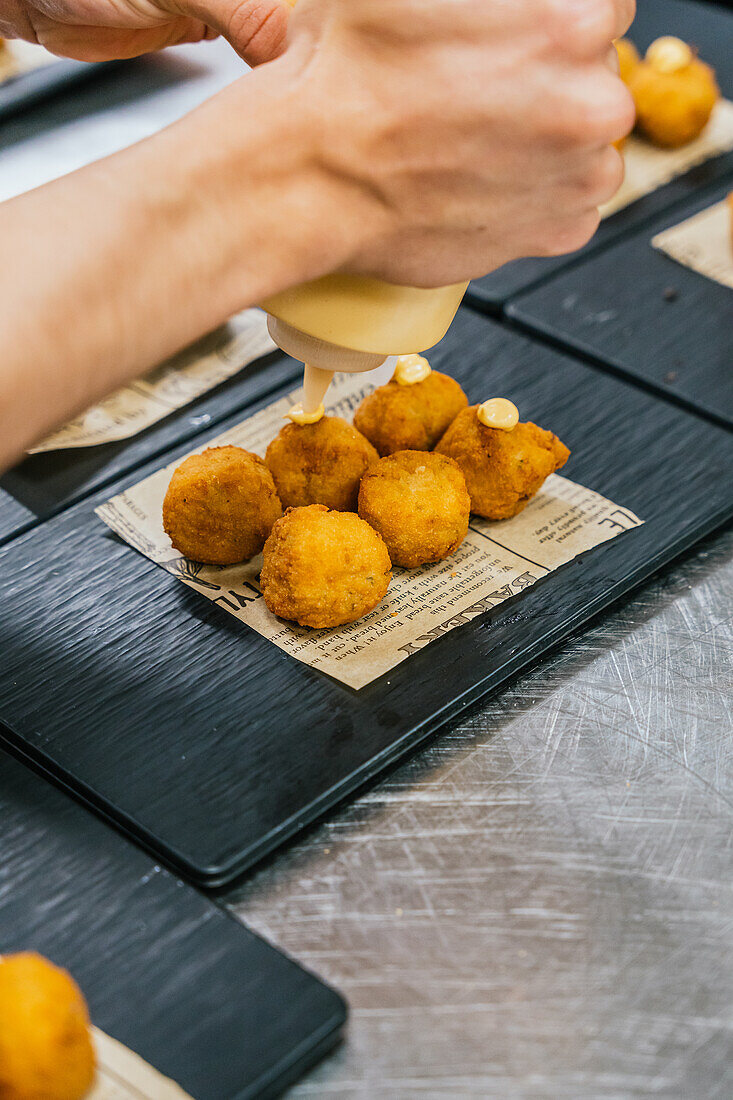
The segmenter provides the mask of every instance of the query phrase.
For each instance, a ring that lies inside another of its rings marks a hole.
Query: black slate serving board
[[[469,286],[467,302],[484,312],[500,314],[508,300],[596,253],[638,228],[651,217],[694,195],[699,189],[713,184],[725,174],[733,171],[733,152],[703,164],[603,221],[592,241],[578,252],[559,257],[522,259],[505,265]],[[643,52],[656,37],[667,34],[675,35],[699,47],[701,56],[715,67],[723,94],[729,99],[733,98],[733,15],[728,4],[719,5],[691,0],[638,0],[637,16],[629,36]]]
[[[277,1095],[337,1042],[345,1020],[345,1004],[334,992],[190,888],[153,864],[150,858],[4,752],[0,752],[0,952],[35,949],[71,971],[86,995],[93,1022],[182,1086],[197,1100],[240,1100]]]
[[[277,387],[295,381],[302,372],[302,366],[277,352],[254,362],[219,386],[131,438],[98,446],[49,452],[29,457],[0,478],[0,545],[39,521],[47,518],[101,486],[180,442],[192,439],[198,433]],[[215,338],[212,333],[194,346],[203,355]]]
[[[450,370],[465,386],[472,400],[505,393],[517,401],[523,415],[553,428],[575,452],[564,473],[637,513],[646,523],[546,578],[516,599],[443,637],[358,693],[296,662],[119,541],[94,515],[93,506],[111,493],[99,493],[0,550],[0,720],[11,743],[63,779],[71,788],[197,882],[213,886],[229,881],[419,743],[473,701],[501,683],[733,513],[733,490],[725,474],[733,460],[733,434],[463,309],[432,357],[435,367]],[[153,465],[118,483],[117,490],[152,471]]]
[[[523,327],[580,352],[612,370],[631,377],[727,426],[733,427],[733,291],[680,264],[650,245],[655,234],[722,200],[733,187],[733,175],[726,184],[705,193],[672,214],[667,212],[638,234],[510,303],[507,316]]]
[[[0,120],[59,93],[68,87],[96,77],[103,71],[119,64],[118,62],[87,63],[75,60],[58,58],[46,65],[22,73],[0,82]]]

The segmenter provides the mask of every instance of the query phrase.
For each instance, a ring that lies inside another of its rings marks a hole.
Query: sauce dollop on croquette
[[[509,431],[513,430],[519,422],[519,415],[517,407],[511,402],[503,398],[492,398],[479,405],[477,415],[481,423],[488,427]]]
[[[398,356],[393,378],[399,385],[413,385],[425,380],[431,372],[430,364],[425,358],[417,354]]]

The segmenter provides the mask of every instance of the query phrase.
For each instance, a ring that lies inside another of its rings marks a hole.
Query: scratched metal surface
[[[733,706],[733,535],[717,535],[438,740],[381,784],[271,862],[227,899],[239,917],[341,988],[353,1010],[344,1047],[292,1092],[291,1096],[439,1100],[457,1097],[588,1100],[635,1097],[726,1098],[733,1096]]]

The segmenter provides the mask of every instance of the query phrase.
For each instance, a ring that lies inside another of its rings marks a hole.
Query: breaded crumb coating
[[[69,973],[35,952],[21,952],[0,958],[0,1097],[4,1100],[82,1100],[92,1086],[95,1074],[95,1058],[86,1003],[81,992]]]
[[[433,370],[423,381],[410,385],[400,385],[394,379],[365,397],[354,416],[354,425],[375,447],[381,456],[404,450],[431,450],[456,416],[468,403],[467,397],[458,383],[452,377]]]
[[[517,424],[513,430],[507,431],[486,427],[478,419],[476,405],[460,413],[438,444],[437,452],[453,458],[463,471],[471,501],[472,512],[492,520],[509,518],[519,513],[539,490],[547,477],[565,464],[571,453],[557,436],[531,422]]]
[[[329,508],[341,511],[356,511],[360,480],[368,466],[379,458],[370,442],[352,425],[339,417],[323,417],[315,423],[303,425],[288,422],[268,447],[265,460],[273,476],[277,490],[284,508],[322,504]]]
[[[369,525],[354,513],[331,511],[320,504],[289,510],[275,525],[265,545],[260,582],[265,603],[272,614],[311,628],[333,627],[350,623],[362,617],[378,605],[386,594],[391,577],[391,562],[384,541]]]
[[[369,469],[363,478],[359,495],[359,513],[384,539],[393,564],[409,568],[442,560],[454,552],[466,538],[470,514],[470,500],[463,474],[456,462],[444,455],[422,451],[401,451],[385,457]]]
[[[261,551],[274,523],[283,513],[271,473],[260,457],[239,447],[224,446],[205,450],[202,454],[188,456],[174,472],[163,504],[163,525],[173,544],[184,556],[199,562],[218,565],[236,564],[250,559]]]

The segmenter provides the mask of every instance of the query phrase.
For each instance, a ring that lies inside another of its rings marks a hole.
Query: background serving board
[[[209,425],[213,426],[235,411],[297,378],[303,368],[278,352],[255,361],[230,379],[132,438],[91,447],[52,452],[31,456],[0,478],[0,545],[39,520],[45,519],[97,488],[177,444],[191,439]],[[202,354],[213,337],[207,337],[201,342]]]
[[[467,300],[477,308],[490,313],[499,313],[509,299],[584,259],[623,237],[662,211],[697,194],[700,189],[713,184],[725,174],[733,171],[733,152],[709,161],[641,199],[603,221],[592,241],[577,253],[545,259],[524,259],[510,263],[471,284]],[[689,0],[638,0],[637,16],[629,36],[643,53],[654,38],[671,33],[699,47],[701,56],[715,67],[723,95],[733,99],[733,13],[727,4],[717,5]]]
[[[650,245],[655,234],[722,200],[733,187],[733,175],[726,184],[708,191],[672,214],[668,211],[639,233],[512,302],[507,309],[508,316],[524,327],[594,358],[600,364],[638,380],[724,424],[733,427],[733,291],[680,264]]]
[[[470,703],[528,663],[733,512],[733,492],[726,474],[733,459],[733,435],[608,375],[589,368],[464,309],[432,357],[435,366],[457,376],[473,400],[504,393],[516,400],[523,415],[553,428],[575,452],[564,473],[638,513],[647,523],[546,578],[520,597],[434,643],[358,694],[295,662],[118,541],[93,515],[94,505],[111,494],[111,487],[14,541],[0,553],[0,646],[4,655],[0,684],[0,717],[15,748],[40,761],[76,791],[194,879],[212,886],[228,881],[411,748]],[[148,472],[141,469],[113,487],[116,491]],[[188,448],[177,447],[166,460]]]
[[[87,997],[93,1022],[177,1082],[197,1100],[236,1100],[277,1095],[336,1042],[345,1020],[345,1005],[338,995],[191,889],[151,863],[150,858],[2,751],[0,761],[0,952],[35,949],[71,970]]]
[[[53,59],[50,63],[19,74],[0,82],[0,120],[60,92],[67,87],[94,77],[104,70],[120,62],[98,63],[88,63],[67,59]]]

